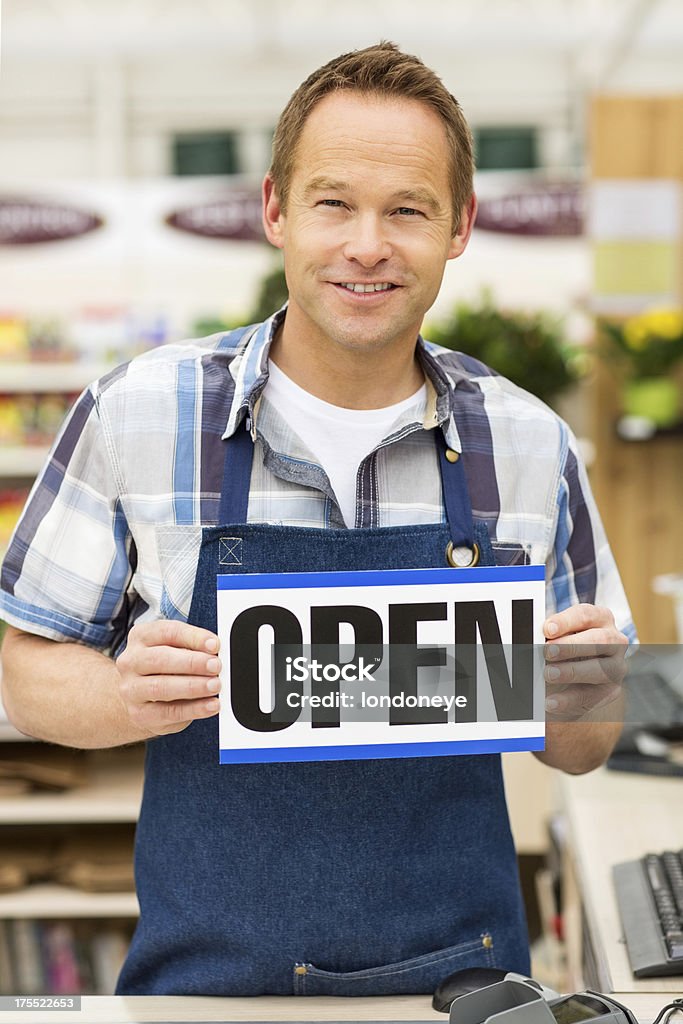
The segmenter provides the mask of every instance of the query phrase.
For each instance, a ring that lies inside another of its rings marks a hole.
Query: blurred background
[[[7,449],[0,466],[5,495],[0,510],[4,542],[16,514],[17,490],[42,462],[44,447],[70,400],[102,365],[123,360],[145,348],[268,315],[285,297],[279,254],[261,238],[259,190],[275,121],[292,91],[310,71],[336,54],[386,38],[417,54],[436,70],[461,103],[474,131],[477,155],[478,225],[465,256],[448,264],[440,296],[427,318],[425,333],[470,351],[557,406],[580,437],[645,640],[662,643],[675,639],[674,601],[651,591],[653,578],[682,571],[680,539],[663,533],[660,503],[624,533],[624,516],[635,522],[641,497],[671,503],[664,493],[672,470],[659,461],[675,433],[673,456],[680,457],[680,393],[664,395],[658,380],[653,398],[627,395],[634,378],[677,377],[683,359],[681,221],[683,142],[683,14],[678,0],[426,0],[416,16],[414,3],[305,0],[2,0],[0,55],[0,384],[0,440]],[[629,336],[596,328],[596,318],[624,319],[653,309],[679,312],[676,320],[637,323]],[[596,347],[608,372],[607,395],[596,381]],[[618,431],[640,450],[612,448]],[[650,373],[650,345],[661,346],[655,374]],[[628,477],[631,488],[626,500],[615,488]]]
[[[280,261],[261,236],[259,186],[269,162],[272,129],[289,95],[310,71],[341,52],[389,38],[436,69],[461,104],[475,135],[480,216],[465,256],[448,264],[441,294],[426,320],[425,335],[478,356],[555,406],[579,435],[599,504],[643,641],[665,645],[683,639],[683,437],[681,395],[683,356],[683,10],[678,0],[373,0],[47,0],[2,0],[0,23],[0,553],[53,435],[77,392],[106,368],[147,348],[269,315],[285,298]],[[0,991],[5,963],[36,961],[14,952],[36,947],[32,914],[70,919],[39,937],[67,973],[46,978],[43,956],[33,975],[10,981],[17,991],[72,991],[80,968],[80,987],[109,991],[128,933],[102,924],[109,912],[118,920],[135,914],[134,895],[84,904],[40,889],[45,867],[21,854],[19,876],[0,873],[0,889],[38,881],[0,907]],[[112,810],[97,796],[99,818],[128,824],[137,816],[137,767],[126,784],[119,759],[117,785],[103,775]],[[52,811],[11,812],[2,804],[5,829],[20,820],[29,831],[50,822],[49,839],[33,844],[34,851],[63,843]],[[115,887],[120,860],[100,877],[92,866],[103,863],[102,848],[89,859],[91,891]],[[47,785],[83,784],[74,762],[49,765]],[[99,923],[78,966],[79,920],[90,912]],[[70,822],[93,819],[92,797],[65,816]],[[546,848],[535,822],[527,853]],[[31,787],[32,766],[13,780]],[[123,890],[131,885],[125,856]]]

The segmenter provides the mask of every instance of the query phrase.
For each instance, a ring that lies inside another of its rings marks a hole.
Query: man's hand
[[[544,624],[545,645],[546,713],[546,750],[536,752],[536,757],[547,765],[574,774],[590,771],[604,763],[621,733],[622,723],[621,684],[625,675],[628,640],[616,627],[612,613],[606,608],[585,604],[579,604],[549,617]]]
[[[134,626],[129,633],[127,647],[115,662],[120,676],[119,692],[129,718],[136,727],[151,736],[180,732],[194,720],[211,717],[218,712],[220,683],[218,676],[221,666],[218,657],[219,641],[216,635],[207,630],[177,621],[160,620]]]
[[[578,721],[590,712],[603,709],[620,698],[622,683],[626,673],[625,657],[629,641],[616,627],[612,612],[607,608],[585,604],[579,604],[547,618],[543,628],[547,642],[545,648],[546,711],[548,721]]]

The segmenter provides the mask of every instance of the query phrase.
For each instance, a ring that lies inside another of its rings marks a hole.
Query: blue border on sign
[[[388,586],[395,585],[419,585],[541,581],[545,580],[545,565],[528,565],[524,566],[486,566],[460,569],[444,568],[373,570],[277,573],[232,574],[217,574],[217,590],[236,590],[296,588]]]
[[[220,764],[348,760],[456,755],[486,754],[519,751],[545,750],[545,737],[529,737],[527,738],[472,740],[440,742],[377,744],[249,749],[220,749]]]

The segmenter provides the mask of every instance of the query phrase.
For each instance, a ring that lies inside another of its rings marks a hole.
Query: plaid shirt
[[[250,486],[248,521],[325,528],[344,527],[327,475],[296,434],[296,424],[284,422],[267,399],[268,347],[285,311],[281,311],[253,331],[229,333],[153,350],[118,368],[86,389],[72,409],[34,486],[7,553],[1,575],[0,615],[15,627],[53,639],[79,641],[104,650],[119,650],[134,620],[188,616],[203,525],[217,525],[224,457],[223,439],[230,437],[248,415],[257,445]],[[398,419],[391,432],[362,462],[357,479],[355,528],[445,522],[433,429],[443,429],[449,447],[464,454],[474,516],[487,524],[498,562],[546,564],[548,614],[582,600],[611,607],[620,628],[635,637],[627,602],[571,432],[543,403],[471,358],[418,339],[418,353],[427,379],[428,399],[424,422]]]

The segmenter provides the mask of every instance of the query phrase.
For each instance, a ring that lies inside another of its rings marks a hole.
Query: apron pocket
[[[293,971],[294,995],[329,996],[362,996],[404,994],[431,994],[445,977],[454,972],[468,967],[497,967],[491,934],[487,932],[472,940],[403,961],[352,972],[342,973],[324,971],[310,963],[301,962],[295,965]]]

